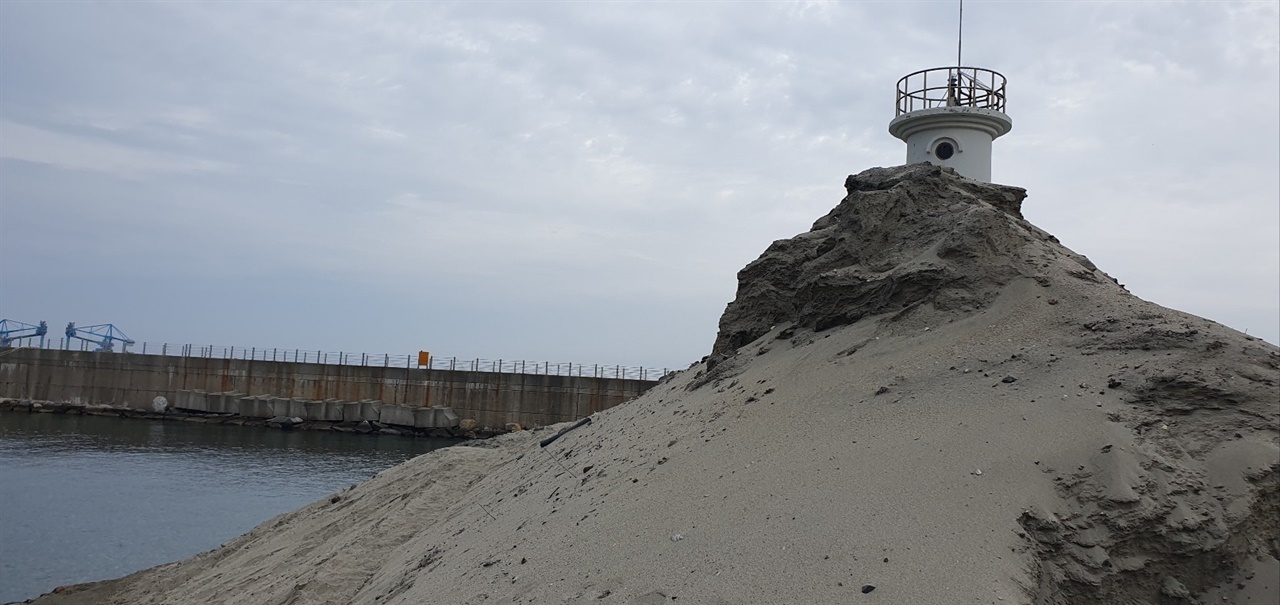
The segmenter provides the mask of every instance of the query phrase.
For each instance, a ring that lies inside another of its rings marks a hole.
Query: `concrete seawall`
[[[573,420],[618,405],[642,393],[657,382],[644,380],[449,370],[437,370],[230,359],[21,348],[0,350],[0,397],[99,404],[123,405],[146,410],[158,395],[176,404],[179,391],[233,392],[312,401],[340,400],[350,402],[375,401],[412,406],[450,408],[461,418],[475,418],[479,427],[499,427],[513,422],[532,427]]]

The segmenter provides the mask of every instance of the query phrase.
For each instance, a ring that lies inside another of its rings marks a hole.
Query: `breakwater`
[[[0,397],[80,404],[106,405],[150,411],[157,396],[177,405],[181,391],[220,393],[315,401],[372,402],[413,407],[450,408],[461,420],[474,419],[476,428],[493,427],[500,429],[513,422],[529,428],[573,420],[618,405],[648,390],[656,381],[636,379],[376,366],[361,366],[252,359],[230,359],[130,353],[77,351],[30,348],[0,349]]]

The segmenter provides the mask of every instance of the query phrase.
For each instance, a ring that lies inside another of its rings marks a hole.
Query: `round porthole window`
[[[941,160],[948,160],[953,156],[956,150],[954,145],[952,142],[943,140],[936,145],[934,149],[934,155]]]

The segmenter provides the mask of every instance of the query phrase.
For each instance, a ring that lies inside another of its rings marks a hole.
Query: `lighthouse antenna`
[[[957,53],[957,61],[956,66],[959,67],[963,66],[961,58],[963,26],[963,0],[959,0],[959,21],[958,30]]]

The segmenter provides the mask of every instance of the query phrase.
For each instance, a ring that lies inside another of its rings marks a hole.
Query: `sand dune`
[[[972,182],[933,166],[866,170],[846,183],[850,194],[809,232],[776,243],[739,274],[739,293],[723,317],[712,355],[630,403],[600,414],[544,449],[537,442],[557,426],[427,454],[323,501],[271,521],[220,549],[110,582],[69,588],[38,603],[199,604],[309,604],[530,603],[615,605],[817,603],[974,604],[1276,603],[1280,592],[1280,349],[1216,323],[1138,299],[1093,265],[1020,217],[1023,190]]]

